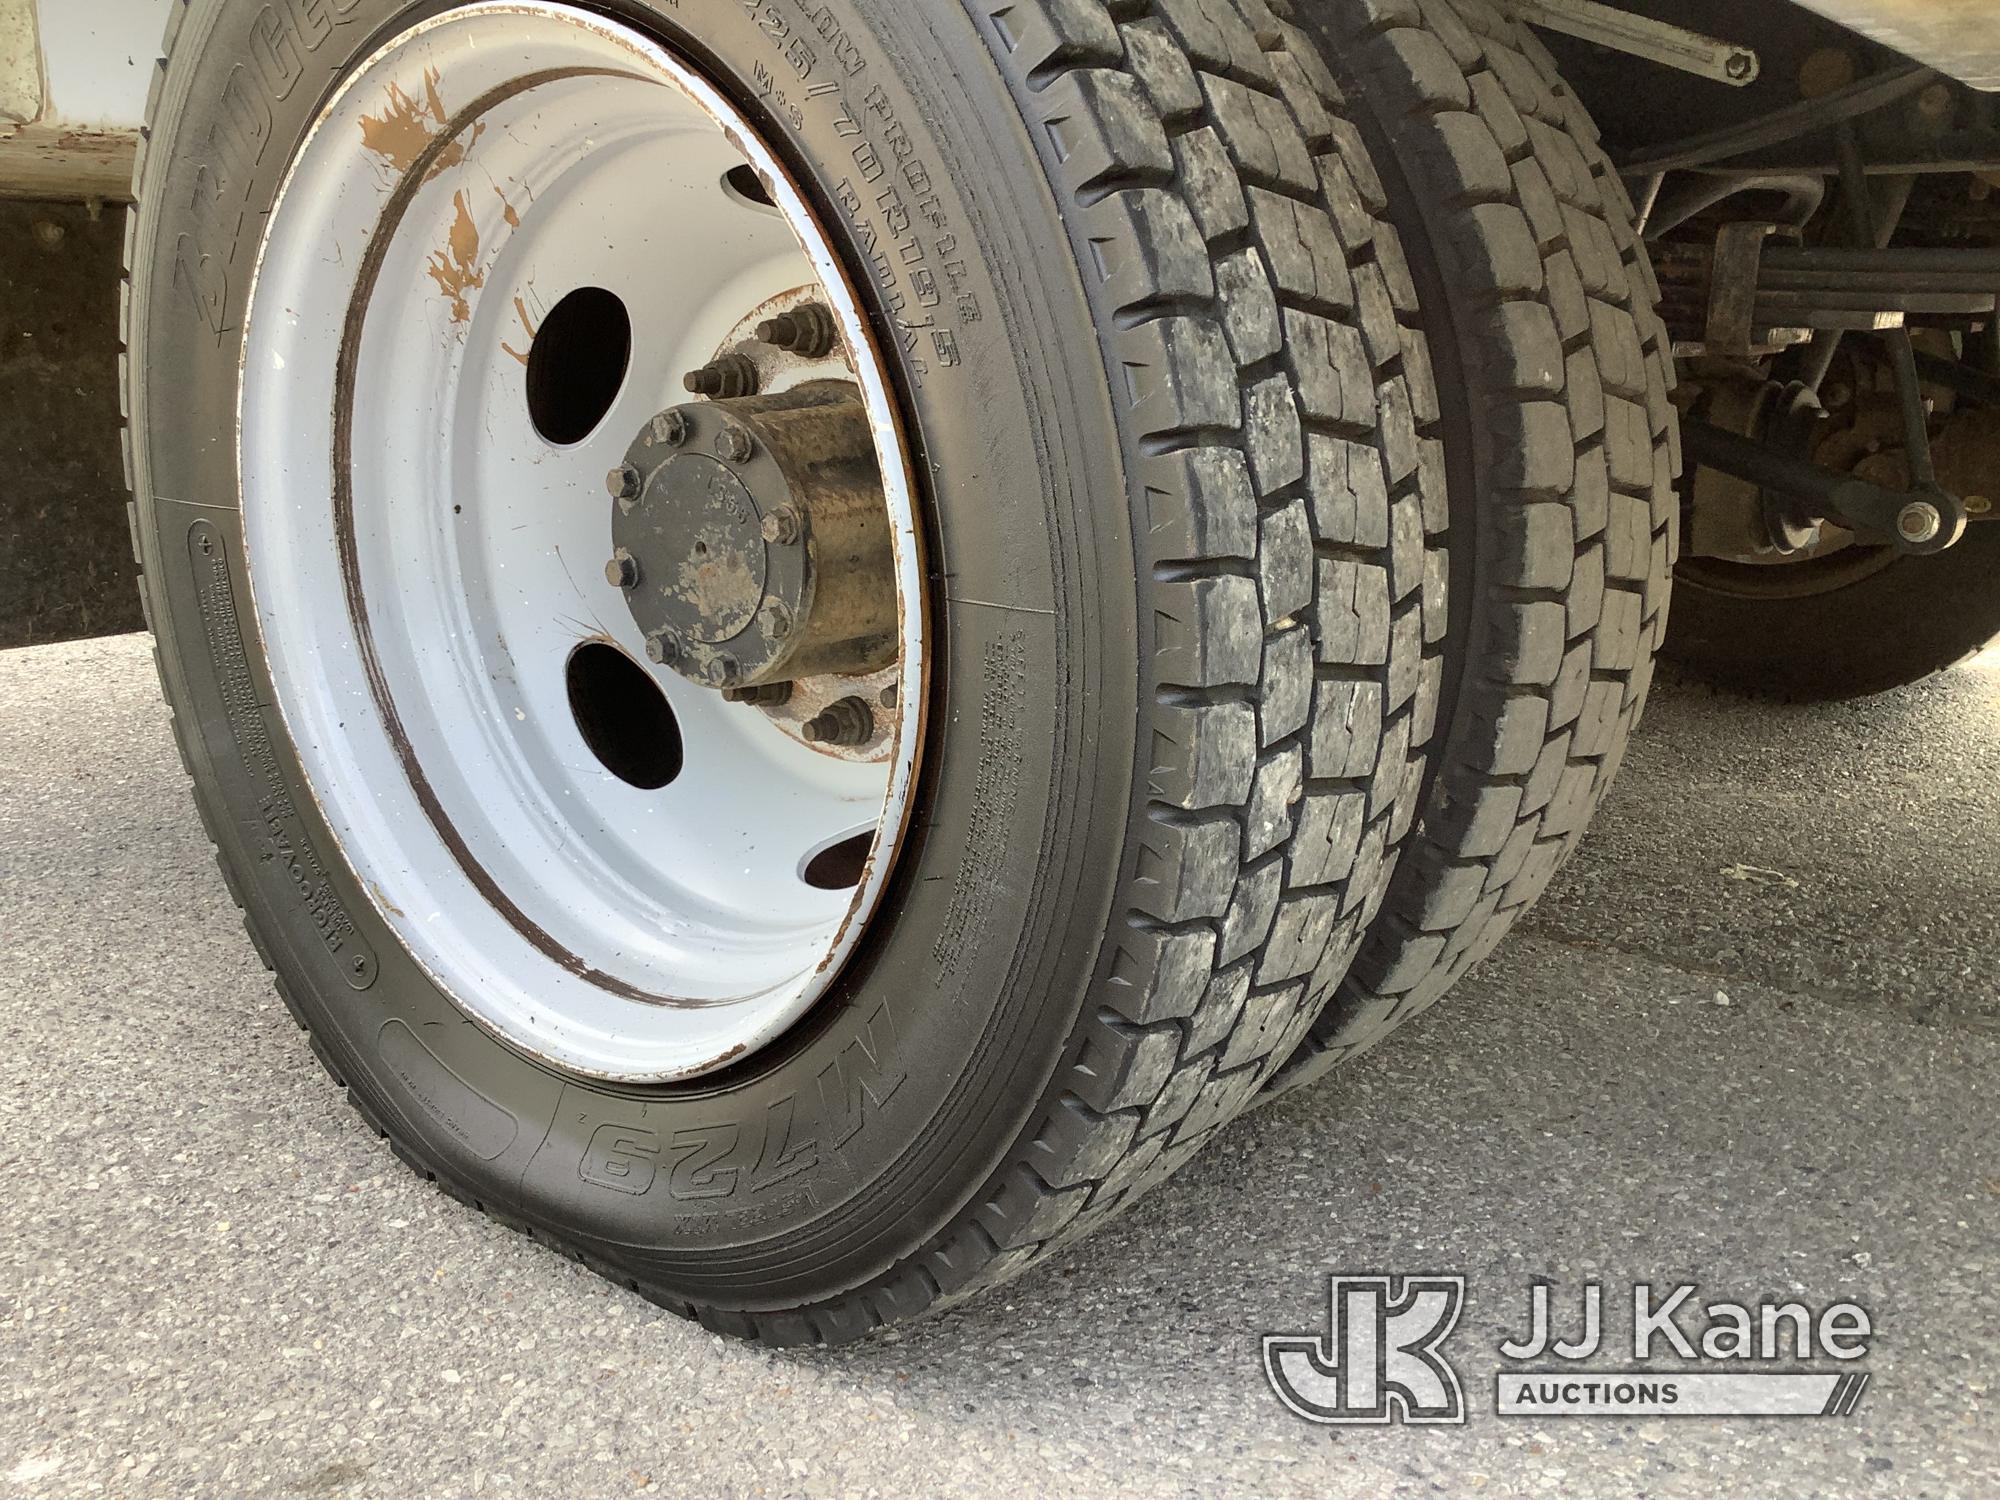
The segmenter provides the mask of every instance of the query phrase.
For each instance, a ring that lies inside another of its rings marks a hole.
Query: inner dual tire
[[[1266,1086],[1350,968],[1414,817],[1447,664],[1439,414],[1404,264],[1346,106],[1311,43],[1259,1],[825,0],[812,23],[782,7],[372,1],[180,0],[148,113],[123,300],[135,529],[163,677],[199,805],[253,939],[323,1063],[404,1159],[460,1197],[712,1328],[778,1343],[844,1340],[992,1284],[1111,1215],[1173,1169]],[[879,763],[824,765],[783,715],[677,676],[622,601],[604,479],[718,349],[737,353],[795,278],[840,324],[829,367],[865,403],[896,544],[900,655],[873,702],[892,717]],[[1588,668],[1555,771],[1557,804],[1580,823],[1569,745],[1596,776],[1634,707],[1637,666],[1610,696]],[[1486,614],[1473,654],[1568,668],[1543,596]],[[827,899],[821,854],[861,848]],[[552,383],[556,344],[599,357]]]
[[[1448,465],[1451,609],[1436,735],[1417,822],[1360,955],[1275,1087],[1310,1082],[1436,1002],[1542,894],[1610,786],[1643,708],[1664,629],[1678,539],[1679,432],[1672,406],[1672,345],[1655,309],[1659,292],[1626,195],[1586,113],[1533,33],[1487,0],[1315,0],[1299,13],[1337,74],[1380,174],[1367,206],[1393,224],[1408,255],[1442,397],[1441,435]]]

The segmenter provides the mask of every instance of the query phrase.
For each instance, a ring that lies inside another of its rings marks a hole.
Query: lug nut
[[[875,726],[873,712],[864,700],[850,696],[836,702],[804,726],[802,734],[808,743],[847,747],[857,747],[865,744],[874,736]]]
[[[704,669],[706,678],[711,685],[720,688],[726,688],[734,683],[739,674],[738,664],[733,657],[725,653],[720,653],[710,659]]]
[[[717,439],[717,450],[720,456],[729,461],[741,463],[747,461],[754,452],[754,443],[749,433],[740,427],[731,425],[724,428]]]
[[[759,686],[726,688],[722,693],[725,700],[760,707],[779,707],[788,703],[793,696],[794,686],[790,681]]]
[[[605,566],[605,577],[612,586],[625,590],[634,589],[641,579],[639,566],[627,549],[619,548]]]
[[[774,599],[767,602],[760,613],[759,620],[768,638],[773,641],[783,641],[791,635],[795,622],[792,611],[780,601]]]
[[[651,425],[652,434],[656,442],[667,446],[678,447],[685,443],[690,433],[690,425],[685,414],[678,410],[670,410],[656,415]]]
[[[635,500],[643,489],[643,477],[637,469],[630,465],[623,465],[610,471],[606,480],[607,489],[613,498],[620,501]]]
[[[730,399],[757,394],[761,379],[755,364],[738,349],[719,357],[709,364],[684,376],[685,389],[694,395],[723,399]]]
[[[830,353],[835,346],[837,335],[835,323],[827,308],[817,303],[811,303],[761,323],[756,331],[759,340],[773,347],[811,359],[821,358]]]
[[[1939,534],[1943,519],[1935,506],[1926,501],[1915,501],[1903,506],[1898,514],[1896,523],[1899,534],[1907,541],[1918,544],[1929,542]]]
[[[800,514],[793,506],[786,505],[779,507],[763,518],[761,534],[765,542],[776,545],[788,545],[796,542],[801,535],[802,524]]]
[[[656,665],[667,666],[679,658],[678,643],[669,638],[666,632],[660,632],[647,637],[646,648],[647,656]]]

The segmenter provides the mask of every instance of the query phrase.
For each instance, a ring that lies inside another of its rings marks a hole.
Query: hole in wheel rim
[[[754,168],[746,163],[730,169],[722,176],[725,189],[741,199],[760,207],[776,209],[773,198]]]
[[[588,437],[607,416],[624,382],[632,350],[632,325],[625,303],[614,293],[599,287],[584,287],[568,293],[548,314],[534,338],[527,365],[527,400],[530,418],[537,432],[552,445],[571,446]]]
[[[610,774],[641,790],[655,790],[670,784],[681,772],[683,761],[682,739],[674,712],[654,677],[616,647],[601,642],[586,642],[570,654],[566,670],[568,700],[579,733],[592,753]]]
[[[801,878],[807,885],[823,890],[851,889],[861,882],[873,846],[874,836],[872,831],[864,831],[827,846],[812,856],[801,869]]]
[[[617,621],[617,588],[599,577],[612,503],[602,482],[692,365],[797,289],[821,288],[869,415],[893,525],[902,687],[914,699],[924,663],[927,593],[919,548],[920,498],[897,425],[893,376],[868,334],[875,299],[848,281],[832,240],[757,129],[684,57],[602,13],[527,1],[437,8],[359,65],[301,144],[259,250],[245,337],[240,466],[253,588],[285,710],[314,796],[381,920],[459,1009],[526,1055],[576,1075],[647,1086],[701,1076],[770,1044],[821,1002],[877,916],[919,777],[919,726],[905,715],[883,759],[846,765],[811,754],[759,715],[647,664],[643,635]],[[559,448],[528,419],[527,369],[537,331],[566,293],[587,285],[617,292],[635,329],[621,390],[593,433]],[[642,790],[607,769],[573,724],[568,657],[592,641],[617,646],[660,683],[684,737],[682,774],[663,790]],[[363,144],[384,98],[433,94],[460,150],[399,167]],[[799,879],[804,857],[866,824],[880,831],[860,885],[821,892]],[[747,202],[721,180],[742,161],[754,162],[780,207]]]

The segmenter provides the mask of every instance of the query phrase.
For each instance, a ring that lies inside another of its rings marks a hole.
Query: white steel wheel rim
[[[746,119],[672,54],[643,35],[565,5],[496,0],[438,16],[386,44],[348,79],[315,123],[268,220],[245,327],[239,449],[246,565],[278,703],[312,793],[370,901],[421,966],[472,1018],[538,1058],[585,1075],[637,1083],[687,1078],[723,1066],[775,1038],[810,1009],[852,951],[887,881],[915,775],[923,677],[921,563],[911,484],[888,387],[856,297],[804,199]],[[688,400],[680,384],[747,313],[775,295],[814,281],[842,329],[875,441],[894,540],[902,674],[888,761],[859,765],[806,748],[758,711],[648,664],[639,630],[602,567],[613,546],[604,476],[652,414]],[[630,358],[607,413],[577,442],[554,442],[537,428],[524,377],[538,323],[573,290],[607,289],[629,313]],[[663,692],[683,743],[679,777],[651,790],[622,781],[591,749],[569,704],[568,659],[584,643],[621,651]],[[811,855],[870,830],[875,842],[857,884],[825,891],[802,878]],[[771,202],[747,199],[724,175],[748,164]]]

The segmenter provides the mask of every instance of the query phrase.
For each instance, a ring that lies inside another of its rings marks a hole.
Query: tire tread
[[[1584,110],[1533,33],[1488,0],[1322,0],[1311,10],[1327,53],[1376,111],[1381,134],[1409,147],[1403,163],[1426,210],[1456,316],[1471,333],[1465,397],[1495,456],[1479,490],[1475,558],[1453,719],[1438,735],[1432,783],[1376,923],[1335,996],[1274,1084],[1274,1092],[1312,1081],[1434,1003],[1492,948],[1549,883],[1607,789],[1642,710],[1664,626],[1677,533],[1678,434],[1671,405],[1672,361],[1648,258],[1632,229],[1632,208]]]
[[[1126,444],[1143,607],[1158,616],[1155,651],[1140,665],[1149,703],[1131,845],[1097,983],[1058,1069],[1017,1144],[938,1235],[866,1284],[792,1311],[741,1311],[680,1298],[550,1225],[486,1202],[399,1137],[394,1118],[346,1090],[363,1119],[417,1172],[474,1207],[714,1331],[775,1345],[846,1341],[998,1283],[1118,1214],[1187,1159],[1256,1096],[1323,1007],[1375,915],[1424,763],[1423,681],[1435,700],[1443,571],[1417,554],[1438,543],[1444,511],[1428,392],[1413,394],[1405,369],[1427,369],[1399,246],[1362,197],[1373,176],[1334,82],[1303,35],[1260,0],[963,0],[1023,112],[1089,279],[1096,262],[1107,370]],[[1367,570],[1366,600],[1335,645],[1324,593],[1330,567]],[[1345,725],[1336,786],[1314,747],[1336,720]],[[179,719],[175,736],[209,822],[193,749]],[[1344,722],[1361,689],[1371,700],[1365,732]],[[334,1059],[308,1030],[314,1053],[344,1090]],[[142,149],[134,199],[147,201],[149,165]],[[130,344],[132,240],[127,238],[126,343]],[[178,0],[168,23],[171,54],[188,1]],[[160,106],[164,57],[148,109],[148,133]]]

